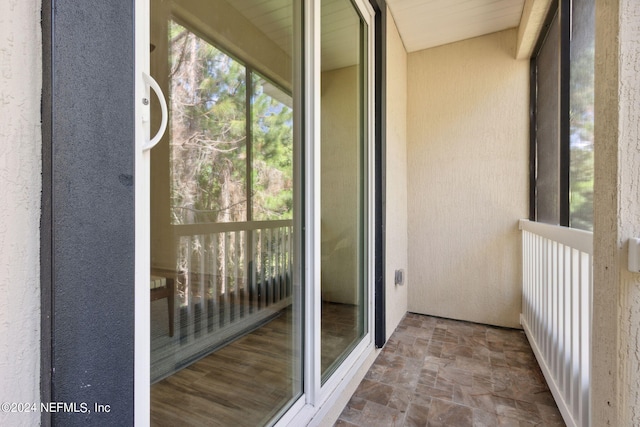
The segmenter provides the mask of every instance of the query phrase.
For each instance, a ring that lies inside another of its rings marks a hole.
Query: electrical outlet
[[[630,238],[628,245],[628,268],[631,272],[640,273],[640,238]]]
[[[395,285],[400,285],[400,286],[404,285],[404,270],[400,269],[399,270],[395,270],[394,281]]]

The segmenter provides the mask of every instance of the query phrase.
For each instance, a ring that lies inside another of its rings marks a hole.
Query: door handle
[[[150,98],[150,89],[154,91],[160,103],[161,111],[161,124],[155,136],[151,139],[143,144],[142,148],[143,152],[152,149],[160,140],[165,133],[168,122],[168,109],[165,97],[159,85],[151,76],[144,72],[142,72],[142,76],[145,86],[145,97],[143,101],[147,106]],[[149,121],[148,115],[144,115],[143,121]]]

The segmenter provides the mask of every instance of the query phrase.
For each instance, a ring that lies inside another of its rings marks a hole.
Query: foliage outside
[[[593,33],[586,30],[593,29],[588,23],[583,22],[581,34],[574,35],[572,46],[570,92],[570,153],[571,157],[570,170],[570,227],[588,230],[593,230],[593,193],[594,171],[594,44]]]
[[[293,189],[292,183],[293,115],[291,107],[277,99],[291,99],[288,95],[244,65],[173,21],[169,24],[170,62],[172,187],[171,191],[172,223],[177,224],[246,221],[251,218],[258,220],[291,219],[292,215]],[[251,100],[247,104],[247,80],[251,85]],[[247,163],[248,146],[253,155]]]
[[[171,223],[175,225],[222,223],[292,219],[293,202],[293,115],[290,96],[253,70],[174,21],[169,21],[170,143]],[[197,274],[204,273],[214,281],[204,285],[209,298],[245,286],[250,269],[266,277],[277,263],[274,256],[284,250],[287,241],[284,234],[239,225],[234,231],[216,232],[181,237],[178,241],[176,267],[182,274],[178,289],[182,304],[187,304],[191,291],[202,297],[197,287],[190,283],[204,280]]]

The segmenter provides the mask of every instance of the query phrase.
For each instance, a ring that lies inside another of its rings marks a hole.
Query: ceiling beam
[[[516,50],[516,59],[526,59],[530,58],[543,25],[552,0],[525,0],[523,11],[518,30]]]

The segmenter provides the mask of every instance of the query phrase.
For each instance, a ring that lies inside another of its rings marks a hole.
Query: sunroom
[[[222,1],[153,0],[84,6],[70,2],[43,2],[44,40],[42,266],[42,401],[89,401],[110,406],[110,412],[42,414],[42,424],[172,425],[179,421],[195,425],[318,425],[331,423],[406,312],[525,330],[567,424],[589,425],[593,410],[592,358],[603,367],[613,363],[606,352],[592,350],[593,336],[618,327],[614,314],[592,331],[593,277],[610,275],[596,265],[597,254],[624,238],[618,227],[594,238],[594,214],[622,221],[597,194],[598,165],[593,162],[595,113],[619,102],[602,96],[598,108],[596,14],[594,1],[470,0],[452,2],[335,0]],[[600,184],[621,192],[617,180],[604,173]],[[603,53],[618,39],[602,34]],[[615,307],[617,293],[603,300]],[[601,390],[612,384],[601,375]],[[627,249],[615,246],[619,258]]]

